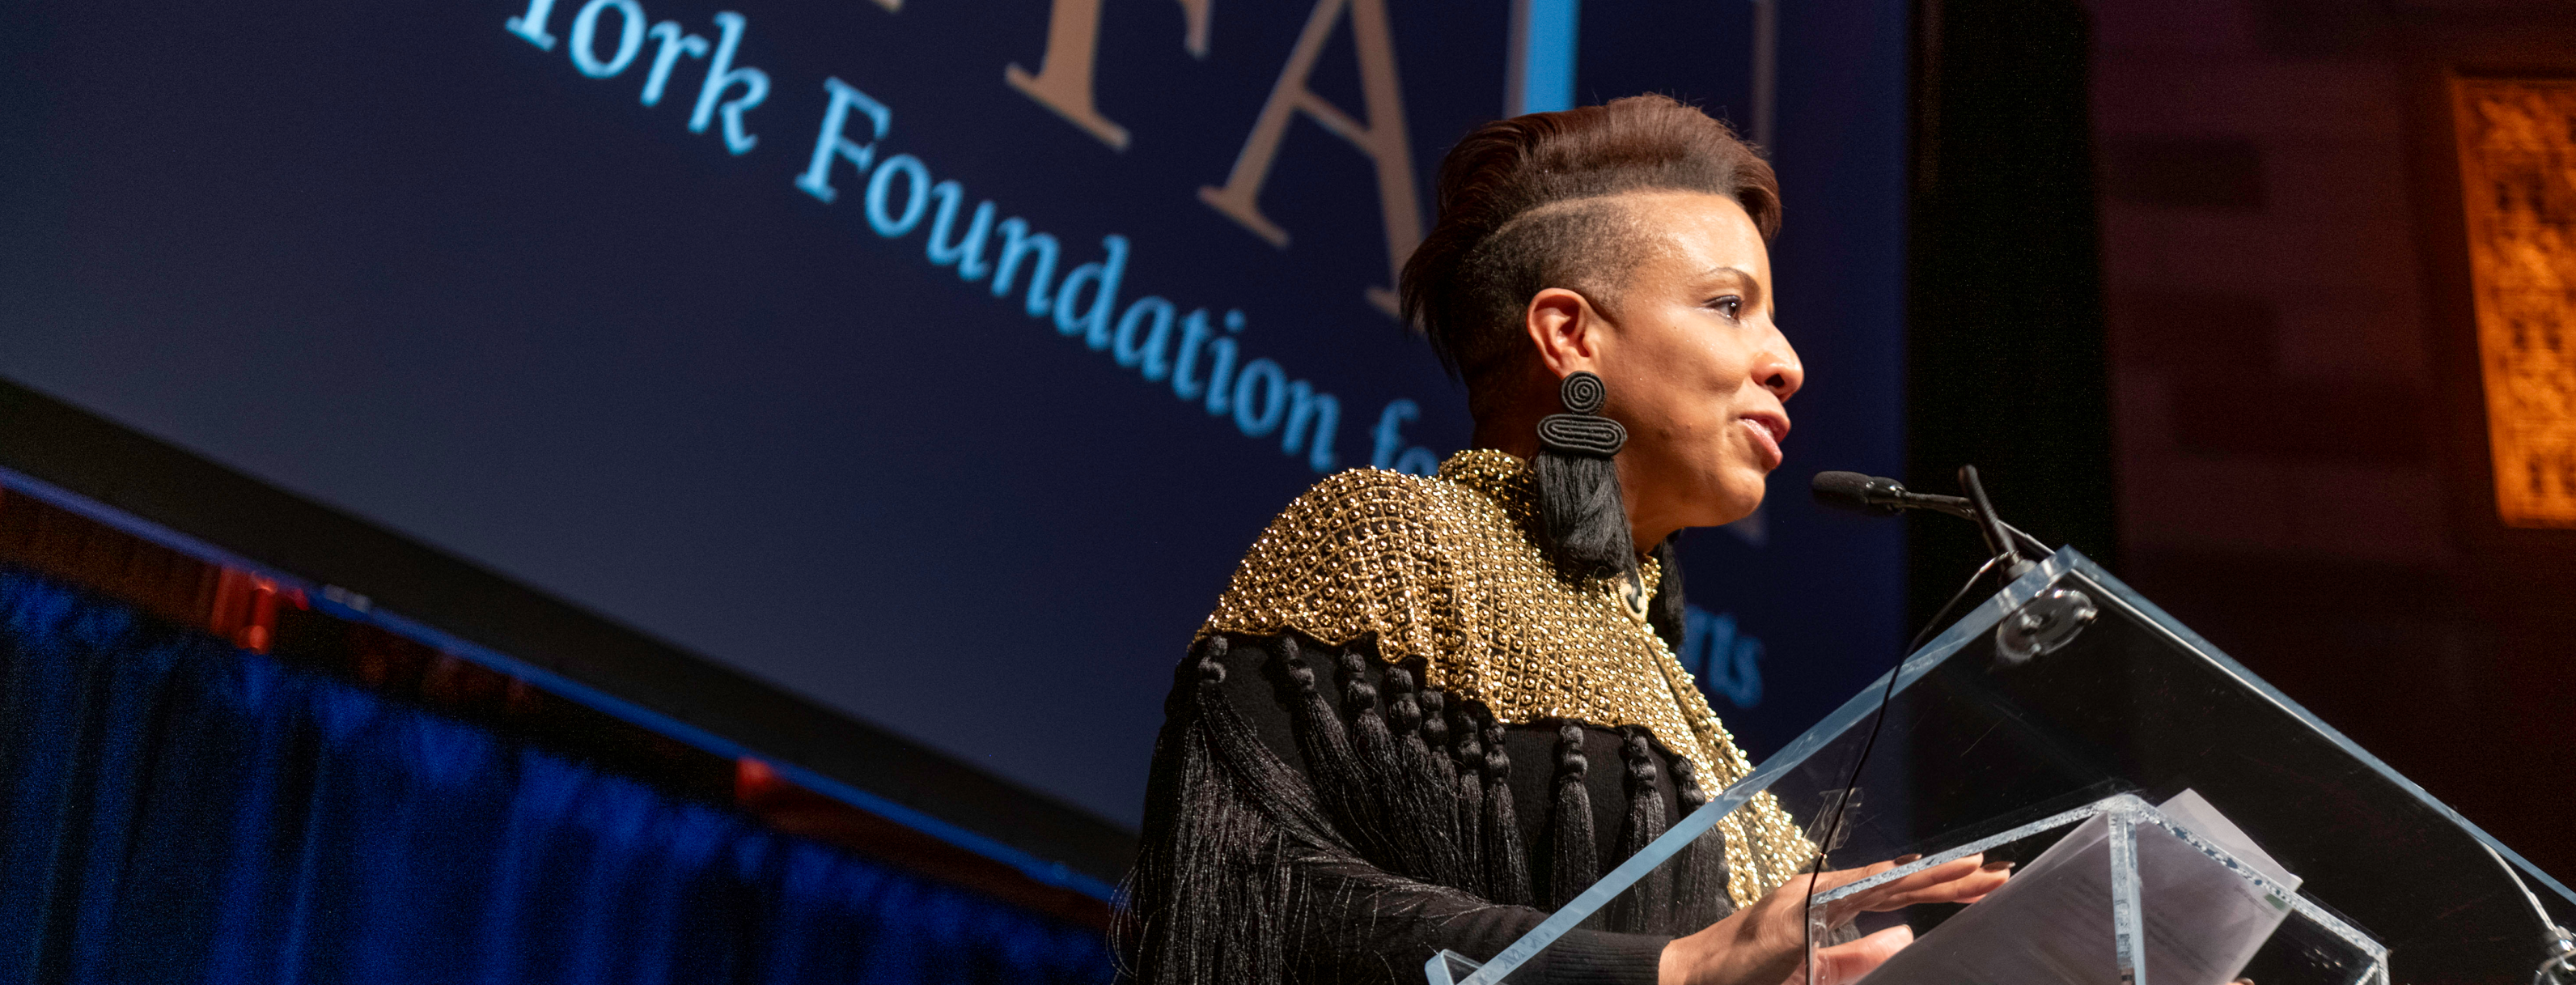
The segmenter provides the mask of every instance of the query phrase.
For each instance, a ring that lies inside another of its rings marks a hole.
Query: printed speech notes
[[[2098,815],[2081,823],[1994,893],[1956,914],[1863,979],[1872,985],[1984,985],[2031,982],[2118,985],[2112,918],[2108,818]],[[2286,903],[2216,859],[2151,822],[2135,827],[2145,938],[2142,957],[2147,979],[2159,985],[2224,985],[2235,977],[2291,911]],[[2167,817],[2292,894],[2299,882],[2197,792],[2186,791],[2157,806]]]

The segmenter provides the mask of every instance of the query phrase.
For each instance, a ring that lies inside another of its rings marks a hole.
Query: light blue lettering
[[[1287,409],[1288,386],[1283,372],[1276,362],[1267,358],[1258,358],[1245,365],[1233,388],[1232,416],[1240,431],[1248,437],[1261,437],[1278,428]],[[1252,411],[1256,405],[1261,408],[1257,414]]]
[[[547,23],[557,0],[530,0],[524,14],[507,18],[504,28],[518,35],[543,51],[552,51],[557,43],[557,39],[547,31]]]
[[[608,78],[618,74],[631,64],[640,52],[645,32],[644,12],[636,0],[591,0],[577,14],[572,26],[570,56],[579,71],[592,78]],[[598,21],[602,12],[611,8],[618,10],[621,17],[619,42],[615,56],[604,62],[597,58],[595,45]]]
[[[1426,477],[1436,476],[1439,470],[1440,462],[1438,456],[1428,449],[1420,447],[1413,447],[1406,450],[1398,459],[1395,466],[1395,471]]]
[[[1160,296],[1140,297],[1119,314],[1119,295],[1133,245],[1123,234],[1102,236],[1103,257],[1055,276],[1065,253],[1058,239],[1016,216],[995,224],[995,202],[980,201],[961,236],[956,225],[966,192],[957,180],[934,181],[925,161],[908,153],[877,160],[876,150],[891,129],[891,108],[834,76],[823,83],[830,98],[807,166],[792,183],[825,204],[837,200],[831,169],[844,160],[867,176],[862,212],[874,233],[891,240],[911,233],[937,208],[924,250],[932,265],[956,267],[960,279],[971,283],[990,273],[993,297],[1008,298],[1024,265],[1028,276],[1023,311],[1032,318],[1052,316],[1060,335],[1081,336],[1089,349],[1109,351],[1114,361],[1152,383],[1168,381],[1176,396],[1232,421],[1247,438],[1278,436],[1280,450],[1322,473],[1335,469],[1340,401],[1307,380],[1293,380],[1273,358],[1255,358],[1237,368],[1246,316],[1240,309],[1224,311],[1221,332],[1211,327],[1208,308],[1179,316],[1176,304]],[[770,95],[771,78],[759,68],[735,65],[749,21],[735,10],[714,13],[720,40],[687,33],[676,19],[649,24],[641,0],[584,0],[569,29],[568,55],[578,71],[590,78],[615,78],[639,61],[647,37],[659,42],[639,98],[647,108],[662,102],[682,56],[704,60],[706,73],[689,119],[690,133],[706,133],[721,111],[729,153],[746,154],[758,143],[743,119]],[[1373,432],[1372,466],[1427,475],[1437,471],[1438,460],[1426,448],[1405,447],[1402,426],[1421,415],[1414,401],[1399,399],[1387,404]],[[557,0],[529,0],[524,14],[506,19],[505,28],[542,50],[551,52],[559,42],[548,29]],[[613,10],[620,19],[613,54],[599,53],[600,20]],[[871,121],[864,139],[854,139],[847,129],[854,109]],[[988,264],[985,247],[997,229],[1003,241]],[[900,208],[893,199],[897,177],[904,180]],[[1175,322],[1182,330],[1174,351]]]
[[[722,93],[739,84],[744,94],[723,103],[724,139],[730,152],[737,155],[748,152],[756,143],[756,137],[744,131],[742,115],[765,100],[770,84],[767,75],[757,68],[734,68],[732,62],[747,24],[743,15],[732,11],[720,11],[713,16],[722,31],[689,126],[691,133],[704,132],[714,119]]]
[[[1338,425],[1339,407],[1337,398],[1327,393],[1317,393],[1307,381],[1299,380],[1289,385],[1289,405],[1282,442],[1282,453],[1295,454],[1311,439],[1312,446],[1308,458],[1311,469],[1320,473],[1332,471],[1335,463],[1331,445]]]
[[[989,269],[980,255],[991,228],[996,206],[989,200],[979,203],[972,217],[966,236],[952,245],[948,244],[957,209],[965,195],[958,181],[942,181],[931,189],[931,194],[940,199],[926,246],[927,258],[936,265],[957,264],[960,279],[970,282],[980,279]]]
[[[1758,706],[1764,692],[1759,667],[1764,648],[1759,640],[1740,634],[1733,614],[1713,614],[1695,605],[1685,607],[1685,642],[1680,658],[1684,668],[1693,672],[1707,690],[1743,709]]]
[[[866,190],[864,204],[865,214],[872,229],[883,237],[894,238],[902,236],[918,225],[929,205],[928,189],[931,183],[925,166],[914,155],[904,154],[889,158],[877,167]],[[892,179],[898,172],[908,177],[906,202],[901,216],[888,215],[886,209]]]
[[[1113,234],[1103,237],[1103,246],[1108,256],[1101,262],[1081,264],[1068,273],[1059,287],[1054,308],[1054,316],[1060,333],[1066,335],[1083,334],[1088,347],[1096,351],[1107,349],[1112,341],[1109,317],[1114,308],[1114,297],[1122,278],[1129,251],[1129,242],[1125,237]],[[1096,284],[1096,293],[1087,311],[1078,304],[1083,286]]]
[[[830,183],[830,169],[836,157],[847,161],[864,172],[873,162],[874,141],[883,139],[890,126],[891,109],[834,76],[825,80],[825,87],[831,96],[808,168],[794,183],[800,189],[826,203],[834,201],[838,193]],[[854,108],[861,110],[873,124],[871,143],[863,145],[849,140],[844,130],[849,112]]]
[[[1174,360],[1171,376],[1172,389],[1178,398],[1185,401],[1197,400],[1202,394],[1205,385],[1192,374],[1201,348],[1212,337],[1213,332],[1208,322],[1206,309],[1202,308],[1193,311],[1183,319],[1183,332],[1179,348]]]
[[[1237,351],[1237,343],[1231,339],[1219,337],[1211,341],[1209,346],[1213,356],[1213,363],[1207,385],[1207,411],[1212,415],[1224,414],[1229,410],[1229,384]]]
[[[1171,302],[1158,296],[1145,296],[1132,303],[1118,320],[1111,352],[1118,366],[1126,368],[1139,368],[1141,377],[1150,382],[1159,382],[1170,374],[1170,366],[1165,362],[1164,354],[1175,318],[1176,308]],[[1152,323],[1149,330],[1140,331],[1148,320]]]
[[[1398,397],[1386,405],[1372,431],[1373,446],[1370,463],[1373,468],[1392,469],[1404,447],[1401,429],[1404,424],[1419,419],[1420,408],[1413,400]]]
[[[646,106],[656,106],[664,96],[667,84],[680,56],[704,58],[710,49],[710,41],[700,36],[685,33],[677,22],[667,20],[653,26],[648,33],[660,43],[641,96],[641,103]]]
[[[1232,339],[1220,336],[1211,340],[1208,345],[1213,355],[1213,361],[1206,385],[1206,410],[1211,415],[1226,414],[1229,408],[1229,398],[1232,394],[1231,385],[1237,351],[1237,343]],[[1222,320],[1227,333],[1240,332],[1245,324],[1240,310],[1229,310]]]
[[[1032,269],[1024,311],[1033,318],[1048,313],[1049,299],[1048,287],[1059,257],[1059,244],[1051,234],[1031,233],[1029,224],[1021,218],[1014,217],[1004,221],[997,227],[1003,236],[1003,244],[997,260],[991,292],[996,297],[1007,296],[1023,255],[1035,252],[1037,259]]]

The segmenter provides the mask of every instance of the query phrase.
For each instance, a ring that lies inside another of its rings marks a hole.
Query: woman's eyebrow
[[[1746,299],[1749,306],[1763,304],[1761,282],[1749,272],[1742,268],[1724,264],[1720,264],[1703,272],[1699,277],[1704,281],[1724,279],[1731,279],[1751,296]]]

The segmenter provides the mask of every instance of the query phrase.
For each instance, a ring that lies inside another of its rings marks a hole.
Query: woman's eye
[[[1731,320],[1740,319],[1740,314],[1742,307],[1742,298],[1735,296],[1725,296],[1710,302],[1714,307]]]

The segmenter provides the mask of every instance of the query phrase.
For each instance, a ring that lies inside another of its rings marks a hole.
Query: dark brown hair
[[[1781,212],[1776,179],[1770,166],[1725,124],[1664,95],[1643,95],[1565,111],[1530,114],[1485,124],[1449,151],[1440,168],[1436,226],[1407,260],[1400,283],[1403,319],[1424,331],[1446,368],[1469,386],[1471,406],[1482,413],[1481,381],[1533,351],[1520,324],[1529,299],[1547,286],[1573,289],[1600,305],[1612,305],[1616,282],[1609,274],[1632,267],[1647,244],[1632,214],[1614,198],[1625,193],[1657,191],[1706,192],[1730,197],[1745,209],[1766,241],[1778,230]]]

